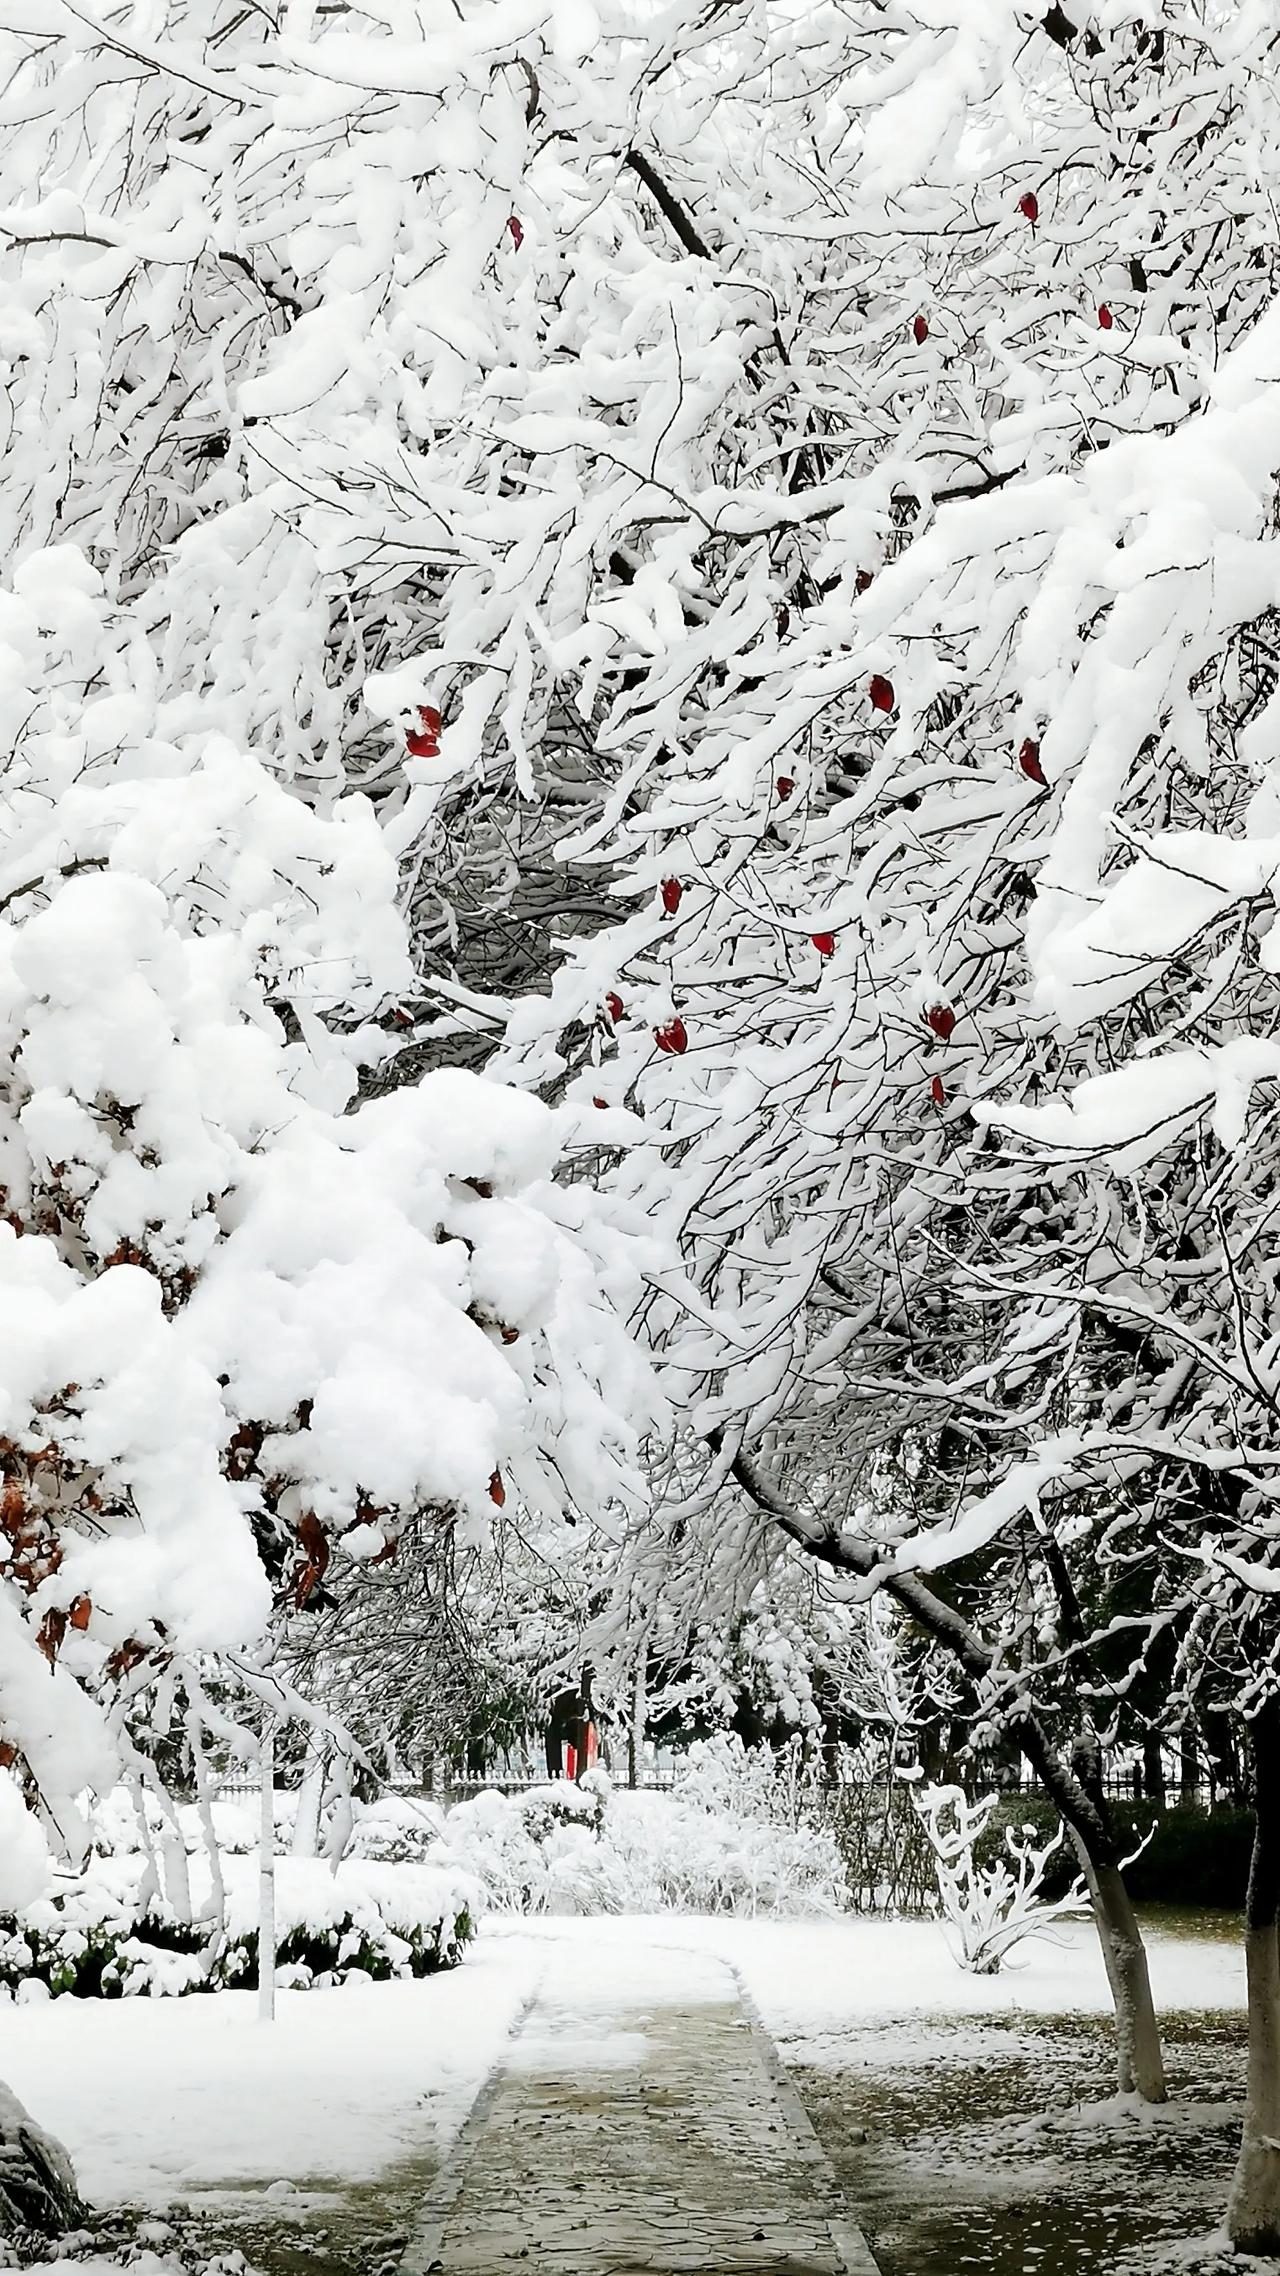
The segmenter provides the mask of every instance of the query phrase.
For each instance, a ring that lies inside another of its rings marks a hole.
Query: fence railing
[[[1212,1780],[1167,1783],[1163,1790],[1152,1792],[1146,1788],[1140,1768],[1109,1770],[1101,1781],[1107,1799],[1116,1802],[1142,1802],[1164,1811],[1184,1806],[1209,1811],[1234,1799]],[[549,1775],[544,1771],[473,1778],[458,1778],[440,1774],[432,1785],[407,1773],[391,1780],[388,1791],[448,1806],[490,1791],[515,1796],[549,1784]],[[260,1788],[255,1770],[244,1768],[215,1781],[218,1799],[250,1801],[256,1797]],[[669,1791],[676,1785],[676,1768],[647,1766],[636,1778],[638,1790]],[[1009,1798],[1043,1796],[1037,1781],[1025,1776],[1017,1781],[1000,1782],[997,1790]],[[862,1781],[839,1781],[826,1791],[836,1796],[846,1784],[855,1791]],[[628,1782],[615,1774],[615,1786],[625,1789]]]
[[[1152,1791],[1144,1781],[1141,1770],[1117,1770],[1103,1775],[1102,1788],[1109,1801],[1128,1802],[1141,1801],[1165,1811],[1179,1807],[1209,1810],[1233,1798],[1211,1781],[1203,1780],[1196,1783],[1168,1782],[1161,1788]],[[1032,1796],[1044,1793],[1038,1781],[1025,1776],[1014,1783],[1002,1784],[998,1789],[1002,1794]]]
[[[515,1795],[544,1787],[552,1782],[548,1772],[496,1776],[474,1779],[459,1779],[442,1775],[430,1786],[418,1777],[401,1776],[390,1780],[387,1791],[406,1797],[448,1804],[490,1792]],[[259,1794],[259,1782],[255,1771],[237,1771],[214,1782],[216,1795],[219,1800],[251,1800]],[[648,1770],[636,1778],[637,1790],[670,1791],[675,1783],[675,1772],[670,1770]],[[626,1788],[628,1781],[614,1776],[615,1785]]]

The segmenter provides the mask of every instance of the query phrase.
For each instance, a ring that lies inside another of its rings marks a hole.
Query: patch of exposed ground
[[[1265,2276],[1264,2264],[1240,2261],[1204,2240],[1219,2226],[1238,2140],[1243,2063],[1243,2019],[1236,2014],[1165,2018],[1170,2101],[1157,2111],[1113,2094],[1111,2027],[1101,2018],[1015,2017],[869,2027],[794,2073],[816,2130],[886,2276],[1114,2276],[1131,2270],[1197,2276],[1237,2268]]]

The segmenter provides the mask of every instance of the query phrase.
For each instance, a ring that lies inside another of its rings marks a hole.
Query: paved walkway
[[[574,1942],[569,1932],[550,1946],[541,1982],[501,2068],[478,2102],[402,2262],[402,2276],[520,2276],[521,2269],[571,2276],[876,2276],[875,2263],[842,2207],[836,2183],[786,2073],[727,1967],[715,1958],[660,1947],[612,1953]]]

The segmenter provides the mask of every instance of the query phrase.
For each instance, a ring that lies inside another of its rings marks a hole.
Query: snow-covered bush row
[[[152,1792],[137,1794],[122,1786],[111,1789],[86,1811],[92,1854],[101,1859],[152,1856],[172,1899],[165,1859],[175,1840],[185,1856],[207,1855],[210,1830],[221,1858],[256,1855],[260,1821],[259,1799],[228,1796],[211,1800],[207,1817],[196,1804],[174,1804]],[[340,1844],[343,1857],[376,1863],[423,1862],[444,1831],[445,1813],[440,1806],[420,1797],[385,1793],[370,1803],[352,1802],[350,1830]],[[306,1854],[297,1841],[300,1796],[297,1790],[275,1789],[273,1816],[278,1847],[300,1857]],[[315,1828],[323,1854],[332,1860],[331,1825],[320,1820]]]
[[[693,1790],[613,1792],[603,1773],[591,1773],[581,1787],[558,1783],[513,1797],[489,1791],[447,1813],[444,1853],[480,1881],[492,1906],[501,1910],[579,1914],[661,1911],[799,1915],[825,1914],[843,1909],[844,1877],[835,1843],[826,1831],[708,1807]]]
[[[248,1988],[257,1981],[257,1864],[254,1856],[228,1856],[221,1861],[221,1907],[207,1863],[193,1859],[190,1876],[193,1921],[148,1887],[146,1859],[135,1852],[93,1862],[88,1870],[17,1914],[0,1915],[0,1986],[23,1997],[42,1996],[30,1987],[85,1996],[168,1995],[204,1989]],[[483,1898],[474,1882],[456,1871],[433,1866],[344,1861],[334,1869],[322,1860],[283,1858],[276,1865],[277,1983],[293,1987],[335,1982],[356,1973],[380,1979],[424,1975],[459,1962]]]

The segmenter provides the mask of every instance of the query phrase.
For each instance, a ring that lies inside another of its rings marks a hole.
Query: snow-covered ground
[[[1051,1938],[1038,1938],[1021,1946],[998,1976],[976,1976],[956,1964],[938,1927],[930,1922],[865,1920],[824,1923],[669,1921],[646,1924],[651,1934],[708,1943],[738,1968],[769,2029],[798,2062],[844,2062],[859,2028],[894,2026],[895,2052],[926,2035],[932,2019],[1047,2017],[1076,2014],[1109,2015],[1112,2004],[1096,1935],[1088,1920],[1057,1923]],[[1243,1949],[1235,1938],[1171,1934],[1156,1928],[1146,1936],[1155,1998],[1161,2013],[1244,2009]],[[635,1922],[601,1922],[604,1933],[635,1930]]]
[[[339,1989],[281,1993],[276,2024],[261,2026],[250,1994],[224,1993],[173,2000],[56,2001],[4,2009],[2,2072],[35,2114],[65,2140],[92,2201],[154,2204],[285,2181],[341,2184],[366,2180],[425,2147],[438,2151],[459,2124],[535,1980],[547,1939],[585,1943],[616,1956],[621,2006],[642,1979],[646,2000],[678,1995],[682,1969],[662,1956],[696,1952],[733,1966],[792,2061],[837,2068],[858,2057],[860,2034],[909,2062],[945,2020],[950,2055],[963,2043],[963,2018],[1105,2014],[1110,2001],[1095,1938],[1085,1922],[1058,1928],[1056,1942],[1032,1942],[999,1977],[977,1978],[958,1969],[933,1925],[863,1920],[822,1923],[668,1916],[490,1921],[461,1969],[419,1982],[349,1983]],[[1157,2001],[1164,2012],[1236,2009],[1243,2003],[1243,1962],[1234,1941],[1155,1933],[1149,1943]],[[609,2060],[607,2031],[594,2040],[601,2063]]]
[[[538,1948],[527,1940],[488,1938],[454,1971],[417,1981],[351,1981],[338,1988],[280,1992],[275,2024],[259,2023],[253,1993],[225,1992],[174,1999],[60,2000],[0,2010],[0,2074],[72,2153],[82,2189],[92,2202],[158,2205],[213,2190],[287,2182],[366,2180],[424,2145],[438,2149],[458,2127],[536,1976]]]

